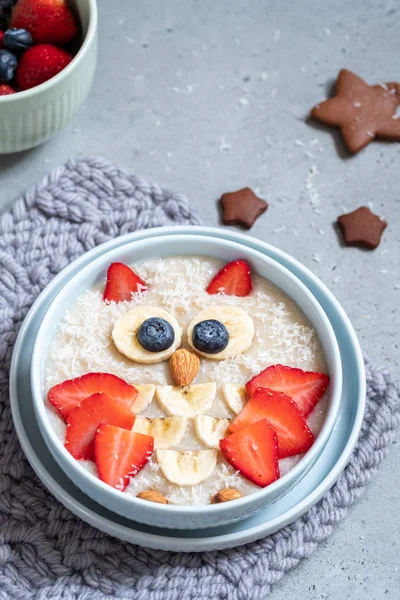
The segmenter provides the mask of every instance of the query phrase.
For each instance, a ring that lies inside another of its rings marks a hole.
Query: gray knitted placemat
[[[264,540],[232,550],[198,554],[177,554],[144,549],[115,539],[87,525],[59,504],[41,484],[26,461],[15,435],[11,419],[8,392],[8,374],[12,350],[18,330],[29,308],[39,293],[60,270],[84,252],[111,238],[143,228],[175,224],[197,224],[198,220],[184,197],[164,190],[97,158],[84,158],[58,168],[17,202],[12,209],[0,217],[0,599],[163,600],[241,600],[265,598],[272,584],[280,580],[284,574],[313,552],[319,543],[330,535],[334,526],[344,518],[348,509],[359,496],[383,459],[400,416],[400,384],[384,369],[367,363],[367,409],[360,439],[348,466],[336,484],[317,505],[296,522]]]

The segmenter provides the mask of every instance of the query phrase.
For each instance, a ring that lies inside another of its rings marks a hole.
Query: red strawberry
[[[67,51],[50,44],[39,44],[28,49],[21,57],[16,72],[16,79],[21,90],[26,90],[41,84],[52,78],[65,68],[74,57]]]
[[[49,43],[57,45],[64,45],[68,43],[77,35],[78,31],[77,23],[73,14],[69,8],[66,0],[19,0],[13,10],[10,27],[21,28],[28,30],[31,34],[35,44],[45,43]]]
[[[79,377],[66,381],[51,388],[48,393],[48,400],[61,414],[66,420],[73,409],[79,406],[83,400],[94,394],[103,393],[112,399],[117,401],[130,410],[138,394],[136,388],[115,375],[104,373],[89,373]]]
[[[326,391],[330,379],[327,374],[315,372],[306,372],[300,369],[277,364],[267,368],[248,382],[245,389],[250,397],[258,387],[263,387],[282,392],[291,397],[298,407],[303,416],[307,417]]]
[[[145,291],[149,288],[144,281],[126,265],[122,263],[115,262],[110,265],[107,272],[107,281],[103,299],[110,302],[113,301],[118,302],[126,300],[131,300],[133,293]]]
[[[101,423],[97,430],[95,438],[95,459],[99,477],[102,481],[119,490],[123,491],[129,483],[130,478],[137,474],[145,465],[152,455],[154,443],[154,438],[150,436],[126,430],[109,424]]]
[[[65,446],[75,459],[82,459],[93,460],[94,456],[94,437],[99,424],[103,422],[127,429],[131,429],[135,420],[135,415],[126,407],[117,401],[110,398],[104,394],[95,394],[82,401],[80,405],[71,412],[68,418],[67,423],[65,442]]]
[[[16,93],[16,92],[17,91],[7,84],[0,84],[0,96],[8,95]]]
[[[233,433],[246,427],[263,419],[267,419],[276,432],[278,440],[279,454],[279,458],[284,458],[308,451],[315,439],[304,418],[291,398],[282,393],[273,391],[266,388],[258,388],[249,400],[243,409],[235,419],[231,423],[228,432]]]
[[[261,487],[265,487],[273,482],[280,477],[278,459],[278,444],[276,432],[271,426],[265,418],[228,436],[220,441],[220,449],[225,459],[245,477]]]
[[[207,293],[212,294],[217,294],[221,292],[226,295],[245,296],[249,295],[252,289],[252,285],[250,269],[246,262],[242,260],[236,260],[229,263],[216,274],[206,289]]]

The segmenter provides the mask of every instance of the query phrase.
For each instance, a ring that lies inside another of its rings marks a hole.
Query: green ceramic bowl
[[[83,42],[79,51],[70,64],[56,76],[44,83],[31,89],[11,95],[0,96],[0,154],[16,152],[34,147],[44,142],[65,126],[83,102],[88,93],[92,82],[96,64],[97,52],[97,11],[96,0],[73,0],[81,21]]]

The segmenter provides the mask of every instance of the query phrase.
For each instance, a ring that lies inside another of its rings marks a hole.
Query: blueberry
[[[5,82],[11,81],[14,76],[18,61],[14,54],[13,54],[7,50],[1,49],[0,52],[0,81]]]
[[[0,30],[5,31],[8,27],[11,17],[12,8],[16,4],[16,0],[0,0]]]
[[[144,321],[139,328],[137,334],[137,338],[142,347],[149,352],[160,352],[170,348],[174,341],[175,335],[173,328],[169,322],[161,318],[152,317]]]
[[[13,52],[22,52],[26,50],[31,46],[33,41],[31,34],[27,30],[20,28],[10,28],[5,31],[3,39],[3,46],[7,49]]]
[[[11,10],[16,3],[17,0],[0,0],[0,12],[4,11]]]
[[[199,351],[211,354],[217,354],[226,348],[229,342],[229,334],[224,324],[217,320],[212,319],[202,321],[195,325],[192,338],[193,344]]]

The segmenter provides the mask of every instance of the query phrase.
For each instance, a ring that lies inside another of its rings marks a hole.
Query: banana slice
[[[185,433],[187,425],[187,417],[173,416],[172,417],[160,418],[155,418],[137,417],[132,430],[144,434],[152,436],[154,439],[154,449],[161,449],[170,448],[179,444]]]
[[[235,414],[239,414],[244,407],[247,401],[247,394],[245,386],[241,385],[233,384],[222,384],[222,390],[224,399],[227,405]]]
[[[197,435],[204,444],[210,448],[219,449],[219,440],[223,438],[230,423],[230,419],[222,419],[216,418],[206,415],[200,415],[195,418],[195,426]]]
[[[192,417],[197,415],[206,413],[210,410],[216,395],[216,383],[210,383],[196,384],[185,387],[169,386],[156,386],[156,397],[162,409],[169,415],[174,415]]]
[[[207,450],[184,452],[180,452],[172,450],[158,450],[156,454],[161,470],[166,478],[172,483],[182,486],[187,486],[196,485],[208,478],[212,473],[216,465],[218,450]]]
[[[136,399],[132,408],[133,412],[137,414],[143,412],[149,405],[153,399],[155,392],[156,385],[150,384],[133,384],[136,389],[137,389],[139,393]]]
[[[245,311],[241,307],[226,305],[219,306],[211,306],[203,310],[193,319],[188,328],[188,342],[195,352],[207,358],[214,360],[222,360],[239,355],[250,348],[254,335],[254,325],[253,321]],[[196,324],[202,321],[212,319],[220,321],[227,328],[229,335],[229,342],[225,349],[216,354],[210,354],[198,350],[193,344],[193,330]]]
[[[116,347],[119,352],[134,362],[148,364],[159,363],[169,358],[176,350],[180,346],[181,338],[181,329],[176,319],[172,315],[162,308],[154,306],[139,306],[125,313],[115,322],[112,333],[112,338]],[[152,317],[158,317],[167,320],[171,325],[174,331],[175,337],[173,343],[168,349],[158,352],[151,352],[142,347],[137,338],[137,332],[142,323]]]

